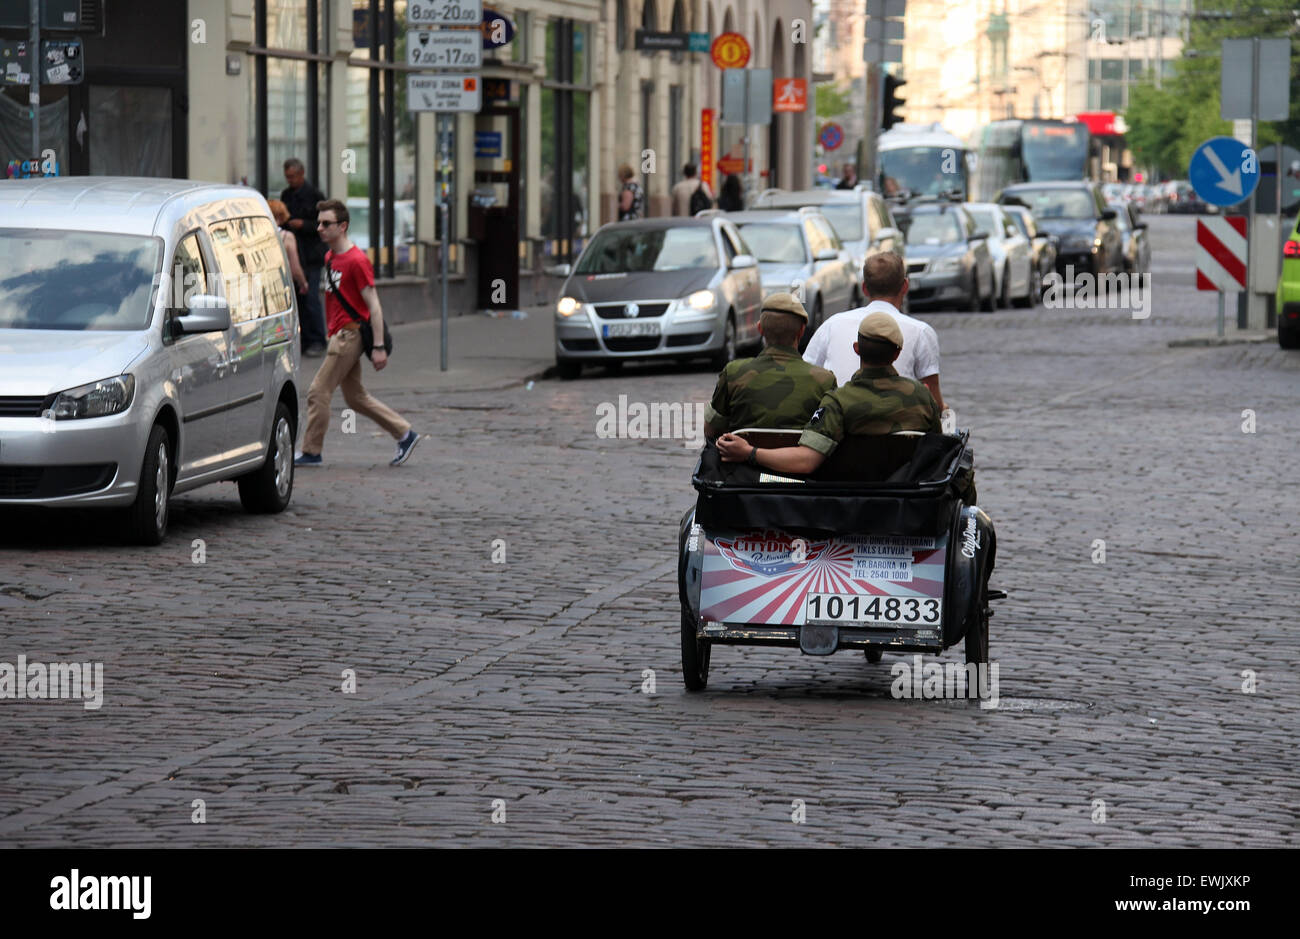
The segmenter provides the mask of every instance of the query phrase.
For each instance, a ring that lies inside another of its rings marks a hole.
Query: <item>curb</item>
[[[1206,347],[1265,343],[1275,338],[1275,333],[1269,332],[1267,333],[1254,333],[1222,336],[1208,336],[1194,337],[1168,341],[1167,346],[1172,348],[1187,347]]]

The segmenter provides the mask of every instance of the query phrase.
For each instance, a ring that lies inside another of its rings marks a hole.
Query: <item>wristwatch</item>
[[[746,464],[755,467],[759,466],[757,459],[757,447],[751,447],[751,450],[746,460]]]

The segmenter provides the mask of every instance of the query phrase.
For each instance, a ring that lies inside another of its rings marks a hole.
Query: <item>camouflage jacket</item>
[[[798,428],[804,425],[824,395],[837,387],[833,372],[806,363],[793,347],[770,346],[756,357],[732,361],[721,371],[712,400],[705,413],[705,421],[723,433],[749,427],[780,428]]]
[[[916,380],[899,376],[892,365],[861,368],[847,384],[825,395],[804,429],[799,442],[829,457],[845,436],[883,435],[902,430],[942,431],[939,409],[929,390]]]

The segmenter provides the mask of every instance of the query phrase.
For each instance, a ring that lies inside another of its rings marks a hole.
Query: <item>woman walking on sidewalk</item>
[[[329,339],[325,357],[308,391],[308,417],[302,452],[295,462],[297,466],[321,465],[323,443],[329,420],[330,401],[336,388],[342,385],[345,403],[353,410],[374,420],[397,440],[397,450],[389,465],[400,465],[406,461],[420,437],[406,420],[367,392],[361,383],[362,323],[367,322],[373,331],[373,349],[369,356],[377,372],[386,366],[385,328],[382,311],[374,285],[373,269],[367,256],[348,239],[349,213],[344,203],[338,200],[322,200],[318,205],[318,229],[329,250],[325,257],[327,330]]]

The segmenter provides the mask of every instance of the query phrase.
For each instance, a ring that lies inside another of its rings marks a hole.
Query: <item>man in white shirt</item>
[[[863,289],[870,302],[864,307],[835,314],[825,321],[811,339],[803,356],[807,363],[833,371],[840,387],[847,384],[860,367],[860,359],[853,346],[857,338],[859,324],[869,313],[884,312],[893,317],[902,332],[903,342],[902,352],[893,364],[899,375],[918,380],[928,388],[942,412],[947,408],[939,388],[939,345],[936,333],[930,325],[901,313],[899,307],[908,289],[903,260],[894,252],[881,252],[867,259],[863,269]]]

